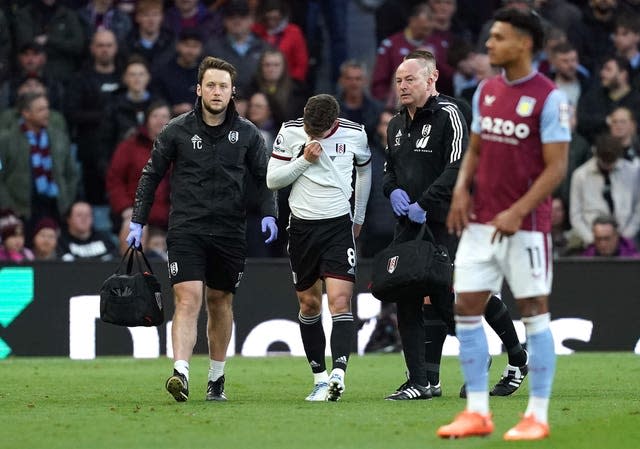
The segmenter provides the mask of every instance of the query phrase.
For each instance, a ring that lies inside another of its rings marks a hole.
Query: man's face
[[[279,80],[283,74],[284,70],[284,61],[282,55],[271,53],[264,56],[261,67],[263,77],[266,81],[271,82],[275,82]]]
[[[425,69],[421,67],[417,60],[413,59],[409,59],[401,63],[396,71],[395,81],[396,91],[401,104],[406,107],[420,107],[424,105],[431,94],[433,87],[433,76],[428,75]]]
[[[600,71],[600,77],[603,87],[610,89],[617,89],[620,85],[621,70],[619,68],[617,63],[613,60],[608,60],[602,67]]]
[[[202,42],[196,39],[187,39],[178,41],[176,45],[176,49],[179,58],[182,64],[186,67],[191,67],[197,64],[202,54],[203,46]]]
[[[46,63],[46,54],[43,52],[36,51],[29,49],[18,55],[18,61],[20,66],[24,72],[29,73],[39,73]]]
[[[612,136],[621,139],[623,142],[632,137],[636,131],[636,124],[629,110],[625,109],[617,109],[609,115],[607,122]]]
[[[606,257],[615,255],[619,242],[619,236],[615,228],[609,224],[597,224],[593,226],[594,243],[597,255]]]
[[[49,103],[46,97],[39,97],[32,102],[30,106],[26,110],[22,111],[22,116],[28,124],[36,128],[43,128],[48,126],[50,112],[49,107]]]
[[[203,108],[212,114],[219,114],[225,111],[231,99],[232,93],[232,83],[230,74],[226,71],[215,69],[209,69],[205,71],[201,84],[197,84],[197,95],[202,97],[202,104]]]
[[[91,46],[91,52],[96,63],[106,65],[114,62],[117,51],[117,45],[115,37],[111,31],[107,31],[95,33]]]
[[[412,35],[415,39],[421,40],[429,36],[435,27],[435,23],[432,17],[426,14],[420,14],[420,15],[410,18],[408,25]]]
[[[552,201],[552,205],[551,216],[552,226],[562,227],[565,219],[565,211],[563,201],[559,198],[554,198]]]
[[[163,18],[163,11],[159,8],[152,8],[144,11],[136,12],[135,19],[141,32],[146,33],[152,34],[158,32],[160,29]]]
[[[339,82],[341,87],[346,94],[358,94],[363,92],[366,80],[364,73],[362,69],[357,67],[347,67],[343,72],[340,77]]]
[[[226,32],[230,35],[234,37],[240,37],[248,35],[250,31],[253,24],[253,19],[249,16],[245,16],[236,15],[229,17],[225,17],[224,21],[224,25]]]
[[[93,220],[91,207],[88,203],[80,202],[75,204],[67,220],[69,232],[73,235],[84,234],[90,232],[93,224]]]
[[[140,63],[133,63],[128,65],[123,76],[124,83],[130,91],[137,92],[142,92],[146,90],[150,80],[150,75],[145,65]]]
[[[503,67],[520,58],[522,53],[529,48],[531,39],[522,33],[518,32],[510,23],[497,21],[491,27],[489,38],[486,43],[487,51],[491,65]]]
[[[149,116],[147,118],[147,128],[151,139],[155,139],[165,125],[170,121],[171,115],[169,108],[165,106],[157,108],[150,112]]]
[[[614,45],[618,53],[623,53],[633,49],[637,49],[640,41],[640,34],[636,33],[629,29],[622,27],[617,27],[613,35],[613,39]]]
[[[456,0],[430,0],[429,5],[432,9],[435,20],[449,20],[455,13],[457,4]]]
[[[578,56],[576,51],[571,51],[566,53],[558,53],[554,56],[553,61],[553,65],[556,69],[557,73],[563,78],[568,80],[572,80],[576,78],[577,69],[578,65]]]

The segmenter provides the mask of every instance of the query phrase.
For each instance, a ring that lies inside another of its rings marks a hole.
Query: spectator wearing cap
[[[136,3],[134,18],[135,25],[127,41],[126,53],[131,54],[138,54],[145,58],[149,64],[153,72],[156,67],[161,66],[171,59],[174,55],[175,51],[175,36],[172,31],[166,27],[162,26],[164,17],[164,9],[163,0],[140,0]]]
[[[38,221],[34,229],[32,239],[31,245],[35,260],[42,261],[59,260],[59,255],[57,249],[60,232],[58,223],[53,219],[49,217],[44,217]]]
[[[0,252],[0,261],[4,262],[21,263],[35,259],[32,251],[25,247],[25,243],[24,228],[21,220],[17,217],[9,210],[5,210],[0,213],[0,235],[1,239]]]
[[[176,116],[192,110],[196,99],[196,88],[198,76],[198,68],[203,56],[203,39],[199,30],[194,28],[186,28],[181,31],[175,46],[176,53],[174,58],[166,64],[157,67],[152,74],[151,90],[167,101],[171,108],[172,115]]]
[[[131,19],[128,14],[122,11],[114,5],[114,0],[89,0],[85,6],[79,10],[79,16],[85,28],[85,36],[91,36],[97,29],[107,29],[112,31],[115,35],[120,46],[124,46],[126,37],[130,34],[132,27]]]
[[[0,88],[0,109],[8,107],[14,106],[17,96],[17,92],[18,86],[30,78],[35,78],[42,82],[46,88],[51,107],[62,111],[64,107],[64,87],[62,82],[50,76],[44,71],[47,63],[47,56],[43,46],[35,42],[27,42],[20,47],[16,59],[16,66],[13,74]]]
[[[235,85],[241,95],[246,97],[249,85],[258,67],[260,56],[268,48],[268,44],[251,31],[254,22],[250,12],[247,0],[229,0],[226,4],[224,10],[224,35],[218,38],[210,39],[205,43],[205,54],[211,54],[228,62],[235,66],[237,70]]]
[[[288,12],[288,7],[283,0],[264,0],[259,7],[259,22],[255,23],[253,27],[253,31],[271,46],[278,49],[284,54],[287,64],[288,72],[292,79],[302,83],[306,81],[309,59],[306,40],[301,29],[296,25],[289,22]]]
[[[202,1],[196,0],[174,0],[174,6],[167,9],[164,19],[164,25],[177,37],[184,28],[196,28],[200,30],[203,36],[221,37],[223,28],[222,24],[223,20],[222,11],[211,8],[207,8]]]
[[[52,78],[67,82],[80,65],[85,47],[85,37],[84,28],[78,14],[74,11],[61,4],[60,0],[34,0],[16,11],[15,18],[15,40],[17,48],[21,48],[25,44],[34,41],[43,46],[47,55],[47,60],[45,71]]]
[[[594,219],[592,226],[592,231],[594,238],[593,243],[586,248],[582,255],[588,257],[616,257],[639,258],[640,254],[637,250],[632,240],[621,236],[618,230],[618,224],[616,219],[610,215],[600,215]]]
[[[39,93],[26,93],[18,99],[17,108],[20,112],[22,121],[0,135],[0,160],[2,164],[0,171],[0,204],[11,209],[27,223],[27,230],[31,230],[35,222],[42,216],[59,217],[75,199],[78,175],[75,161],[71,153],[68,135],[60,130],[48,127],[50,112],[46,95]]]

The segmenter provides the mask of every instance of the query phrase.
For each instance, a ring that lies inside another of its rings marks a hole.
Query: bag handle
[[[432,232],[425,221],[421,226],[414,240],[418,241],[423,239],[425,232],[429,239],[432,243],[436,244],[435,238]],[[389,246],[394,245],[398,237],[404,233],[409,227],[405,227],[394,239]]]
[[[140,256],[141,256],[149,273],[153,274],[152,268],[141,247],[135,247],[133,243],[127,248],[116,270],[116,274],[120,274],[123,265],[126,259],[126,274],[131,274],[132,272],[134,258],[136,261],[139,272],[143,273],[145,270],[140,260]]]

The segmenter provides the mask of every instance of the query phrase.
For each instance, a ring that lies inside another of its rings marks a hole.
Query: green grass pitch
[[[75,361],[59,358],[10,358],[0,362],[0,449],[141,448],[281,449],[290,448],[380,448],[391,449],[531,447],[569,449],[603,448],[620,449],[640,447],[640,356],[629,353],[580,353],[559,357],[550,412],[551,438],[541,442],[504,442],[501,435],[518,420],[526,405],[528,383],[512,397],[490,399],[496,430],[491,437],[460,440],[440,440],[434,435],[437,427],[450,421],[466,404],[458,398],[461,376],[457,357],[444,357],[442,369],[443,397],[427,401],[390,402],[382,399],[404,380],[404,365],[400,354],[353,356],[350,362],[343,399],[336,403],[306,403],[304,398],[312,388],[312,379],[304,358],[281,356],[262,358],[230,357],[226,367],[228,403],[209,403],[204,401],[208,360],[200,355],[192,359],[190,397],[188,403],[176,403],[163,388],[173,365],[169,359],[138,360],[131,358],[102,357],[91,361]],[[495,356],[489,382],[497,381],[506,360],[505,356]]]

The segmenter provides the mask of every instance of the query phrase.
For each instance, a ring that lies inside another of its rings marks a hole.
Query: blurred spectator
[[[83,201],[76,201],[71,206],[65,215],[66,226],[64,228],[59,240],[59,251],[64,261],[73,261],[79,259],[85,259],[112,260],[117,254],[116,246],[111,235],[101,231],[94,230],[93,225],[93,212],[90,204]]]
[[[92,39],[90,47],[91,60],[74,78],[72,83],[68,89],[65,103],[68,122],[72,129],[72,135],[77,147],[77,154],[82,170],[83,198],[93,206],[94,210],[106,217],[105,209],[108,209],[105,191],[105,174],[109,156],[98,132],[104,120],[107,107],[113,100],[113,93],[121,87],[121,74],[116,65],[116,56],[118,48],[115,36],[111,30],[97,30]],[[100,227],[105,228],[109,224],[101,223]],[[104,221],[101,217],[98,222]]]
[[[35,223],[43,216],[59,217],[69,206],[76,197],[76,187],[78,179],[76,164],[71,154],[69,138],[65,130],[49,127],[49,107],[47,97],[41,93],[26,93],[17,100],[17,109],[21,112],[22,121],[0,135],[0,160],[3,164],[0,168],[0,204],[4,207],[9,207],[20,217],[25,220],[27,231],[31,231]]]
[[[566,33],[559,28],[552,26],[545,29],[545,35],[543,49],[537,53],[534,58],[533,63],[535,69],[549,78],[552,69],[551,54],[551,49],[560,44],[568,42]]]
[[[274,120],[271,108],[270,100],[267,95],[259,91],[253,94],[249,100],[246,118],[252,122],[258,128],[264,139],[267,148],[270,153],[277,132],[279,128]]]
[[[613,53],[614,49],[611,37],[614,30],[614,21],[618,4],[618,0],[590,0],[583,11],[582,21],[578,23],[568,30],[568,38],[577,48],[580,60],[591,73],[596,73],[606,55]]]
[[[392,242],[394,228],[396,220],[391,208],[389,201],[384,195],[381,182],[373,182],[371,186],[365,221],[358,244],[360,255],[369,259]],[[385,110],[379,115],[379,119],[375,129],[375,136],[369,140],[372,160],[372,179],[381,180],[384,174],[385,154],[387,142],[387,125],[395,113],[390,110]]]
[[[47,55],[46,73],[54,79],[67,82],[76,70],[82,58],[85,46],[85,36],[84,29],[78,14],[74,11],[60,4],[59,0],[33,0],[31,3],[17,10],[15,16],[15,42],[18,49],[27,43],[34,42],[44,47]]]
[[[592,231],[594,238],[594,242],[586,248],[582,255],[589,257],[622,257],[639,258],[640,254],[637,250],[632,240],[621,236],[618,231],[618,224],[615,218],[610,215],[600,215],[593,220]]]
[[[48,217],[44,217],[36,223],[33,233],[31,246],[36,260],[42,261],[49,260],[59,260],[59,254],[57,253],[58,239],[60,234],[59,225],[54,219]]]
[[[582,250],[582,242],[575,232],[570,227],[567,215],[567,208],[562,198],[558,197],[554,197],[552,201],[551,218],[551,232],[553,255],[554,259],[567,256],[575,255]]]
[[[39,78],[31,77],[25,79],[17,86],[16,93],[17,98],[27,93],[39,93],[48,96],[47,91],[43,83]],[[15,106],[4,110],[0,111],[0,131],[11,129],[15,125],[19,124],[21,120],[21,113]],[[66,134],[68,131],[67,124],[65,119],[61,112],[50,108],[49,111],[49,128],[57,128]]]
[[[152,77],[151,90],[169,102],[173,117],[192,110],[196,99],[196,87],[198,76],[198,68],[203,56],[203,41],[200,32],[193,28],[186,28],[181,31],[175,45],[176,53],[175,57],[162,66],[158,66]]]
[[[249,95],[257,91],[267,94],[272,101],[272,113],[278,128],[282,122],[295,119],[301,115],[306,101],[306,93],[302,85],[290,77],[286,70],[286,62],[282,53],[276,49],[267,49],[262,55],[259,61],[258,69],[253,79],[249,88]]]
[[[474,37],[472,33],[459,21],[456,14],[458,5],[457,0],[428,0],[428,4],[431,8],[433,12],[433,17],[436,30],[449,33],[449,40],[453,37],[470,42]]]
[[[113,31],[120,46],[124,47],[127,36],[131,33],[132,25],[131,20],[128,14],[122,11],[114,5],[114,0],[89,0],[86,6],[78,11],[79,15],[85,27],[85,35],[90,36],[94,34],[97,29],[107,29]]]
[[[344,62],[340,69],[340,77],[338,81],[339,89],[337,97],[340,107],[340,117],[342,117],[361,124],[365,125],[365,129],[370,142],[376,132],[376,127],[378,123],[379,117],[384,108],[380,102],[370,97],[366,90],[368,85],[369,80],[366,67],[362,62],[352,59]]]
[[[434,54],[440,74],[439,79],[449,86],[447,91],[442,93],[451,93],[451,79],[453,71],[446,62],[447,55],[444,47],[442,37],[435,32],[435,25],[430,7],[423,2],[414,7],[411,13],[407,27],[403,30],[384,39],[379,47],[371,82],[371,94],[387,107],[394,108],[396,103],[395,90],[391,89],[396,68],[410,51],[416,49],[425,49]]]
[[[310,56],[308,84],[312,92],[315,87],[318,68],[322,66],[322,62],[325,51],[323,32],[319,22],[320,16],[328,39],[327,46],[329,50],[330,60],[328,65],[329,71],[329,89],[334,90],[339,76],[339,67],[347,58],[347,1],[341,0],[307,0],[306,27],[305,32]]]
[[[278,48],[282,52],[286,59],[289,75],[294,79],[302,83],[306,81],[309,59],[306,42],[302,30],[296,25],[289,22],[288,7],[286,3],[282,0],[263,0],[260,5],[259,10],[259,22],[254,24],[253,31],[266,42],[274,48]]]
[[[0,83],[7,79],[11,71],[11,62],[13,41],[9,26],[9,22],[6,17],[3,11],[0,8]]]
[[[0,262],[4,262],[21,263],[33,260],[34,256],[31,250],[25,247],[25,242],[24,227],[22,221],[9,210],[2,210],[0,214]]]
[[[145,255],[150,262],[168,262],[168,257],[166,239],[167,234],[165,229],[151,225],[147,225],[144,229],[141,242]],[[126,233],[123,239],[126,238]]]
[[[569,102],[574,108],[577,107],[580,96],[587,90],[589,82],[589,76],[587,71],[580,66],[578,54],[574,46],[568,42],[562,42],[552,47],[549,52],[550,72],[548,75],[551,80],[555,82],[557,88],[565,93]]]
[[[582,11],[574,4],[566,0],[533,0],[533,6],[539,15],[556,27],[563,30],[571,30],[572,28],[580,26],[582,19]]]
[[[567,170],[564,178],[555,190],[555,195],[560,197],[568,210],[570,203],[571,182],[573,173],[575,169],[583,165],[593,156],[593,152],[591,146],[587,140],[576,131],[576,116],[574,107],[570,106],[571,110],[570,113],[571,141],[569,145],[569,152],[568,157]]]
[[[51,107],[59,110],[63,110],[64,93],[64,88],[63,84],[45,73],[45,68],[47,60],[46,54],[42,46],[34,42],[31,42],[24,45],[20,48],[16,58],[17,63],[13,74],[0,90],[0,109],[4,107],[14,106],[17,95],[17,89],[19,84],[23,83],[26,78],[37,78],[47,87],[47,92]]]
[[[137,130],[135,134],[126,139],[117,146],[110,163],[106,176],[106,186],[112,215],[113,229],[120,234],[120,242],[126,245],[125,238],[129,231],[129,222],[131,217],[135,193],[142,170],[149,159],[154,141],[157,136],[170,119],[170,108],[164,101],[157,101],[152,104],[147,111],[145,124]],[[149,224],[163,229],[167,229],[169,212],[169,180],[167,175],[159,184],[149,216]]]
[[[162,26],[164,14],[163,4],[163,0],[139,0],[136,5],[134,20],[136,25],[131,34],[127,40],[128,44],[127,51],[128,54],[138,54],[145,58],[150,66],[153,74],[157,67],[161,67],[163,65],[173,57],[175,51],[174,34],[168,29]]]
[[[622,146],[620,141],[608,134],[603,134],[596,139],[595,154],[591,159],[574,171],[571,182],[570,220],[572,227],[586,245],[593,243],[592,222],[598,215],[609,214],[615,217],[620,226],[620,232],[624,237],[634,239],[640,228],[640,175],[638,167],[621,157],[622,153]]]
[[[199,30],[203,36],[212,37],[221,37],[223,30],[222,21],[223,15],[220,10],[212,8],[207,8],[200,0],[174,0],[174,6],[167,9],[164,19],[164,25],[177,37],[184,28],[195,28]]]
[[[108,164],[116,146],[125,139],[132,135],[145,121],[145,111],[156,98],[150,93],[149,86],[151,78],[148,67],[145,60],[139,56],[134,55],[129,58],[124,69],[122,80],[124,85],[122,89],[115,93],[115,97],[107,106],[101,128],[102,143],[105,147],[105,169]]]
[[[456,39],[451,44],[448,50],[447,61],[454,70],[452,77],[453,97],[460,98],[464,89],[476,87],[478,83],[474,68],[474,60],[476,55],[471,44],[463,39]]]
[[[640,88],[640,16],[636,14],[621,14],[616,18],[613,39],[614,46],[617,54],[625,58],[629,61],[630,69],[630,84],[636,89]]]
[[[471,106],[473,96],[478,85],[481,81],[497,74],[499,70],[490,64],[488,55],[484,53],[475,53],[471,62],[475,83],[463,88],[459,98],[463,99]],[[471,121],[468,121],[468,126],[470,126]]]
[[[631,162],[636,166],[640,165],[640,143],[638,139],[637,128],[637,123],[631,111],[625,107],[618,107],[612,111],[607,118],[607,124],[611,135],[621,141],[623,148],[623,152],[622,157]]]
[[[245,98],[249,95],[248,90],[251,81],[258,68],[261,55],[269,47],[266,43],[251,31],[253,21],[248,4],[245,0],[229,0],[225,7],[224,24],[224,36],[208,40],[205,46],[205,54],[210,54],[222,59],[234,65],[237,70],[235,85],[240,95]]]
[[[578,105],[577,115],[578,125],[578,132],[592,142],[595,136],[607,130],[606,117],[612,110],[619,106],[624,106],[635,112],[637,118],[640,113],[640,92],[631,88],[629,81],[630,70],[628,61],[624,58],[616,56],[612,56],[605,59],[600,74],[600,82],[592,85],[590,89],[581,95]]]

